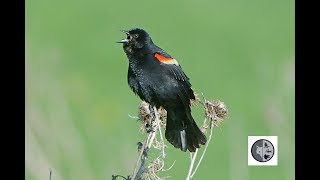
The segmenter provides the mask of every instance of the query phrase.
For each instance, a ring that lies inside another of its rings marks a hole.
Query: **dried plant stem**
[[[164,146],[163,139],[160,128],[160,121],[156,107],[153,107],[154,117],[154,121],[151,122],[152,126],[153,126],[153,130],[152,131],[148,133],[148,135],[145,140],[142,147],[136,164],[132,175],[132,180],[135,180],[136,177],[138,172],[137,170],[141,168],[142,162],[141,164],[140,162],[144,153],[151,147],[154,140],[156,136],[157,130],[159,128],[160,135],[162,142],[163,145],[162,150],[164,155]],[[140,168],[139,165],[139,163],[140,164]],[[146,158],[145,156],[144,158]]]
[[[206,152],[208,146],[211,140],[213,132],[214,127],[214,123],[211,119],[210,124],[210,134],[201,156],[194,170],[193,171],[194,164],[198,154],[198,147],[196,150],[194,154],[190,153],[190,158],[191,160],[187,177],[186,176],[186,180],[188,180],[192,179],[192,178],[198,169]],[[207,119],[208,118],[205,118],[203,123],[203,127],[205,126]]]
[[[196,157],[197,157],[198,149],[198,147],[193,155],[192,154],[193,153],[189,153],[191,154],[190,156],[192,157],[191,162],[189,168],[188,174],[186,178],[186,180],[190,180],[191,179],[191,175],[192,171],[195,161]]]
[[[149,149],[151,146],[156,136],[156,129],[155,131],[150,133],[150,135],[151,135],[149,139],[150,139],[147,144],[146,149]]]
[[[168,168],[166,169],[162,169],[162,171],[167,171],[171,169],[174,165],[176,161],[174,161],[172,165]]]
[[[210,128],[210,134],[208,138],[207,144],[206,144],[202,154],[197,165],[195,169],[191,175],[190,178],[192,178],[196,172],[206,152],[207,148],[212,136],[214,127],[214,123],[211,121]]]
[[[121,175],[113,175],[112,178],[112,180],[116,180],[119,176],[120,177],[124,179],[127,180],[129,179]]]
[[[120,175],[112,176],[115,180],[118,176],[128,180],[149,179],[162,179],[156,174],[162,171],[166,171],[172,168],[175,162],[168,169],[164,169],[165,150],[166,146],[164,142],[164,138],[161,129],[161,125],[166,124],[167,112],[163,109],[158,109],[144,101],[143,100],[139,107],[139,114],[138,118],[141,120],[143,127],[140,128],[148,133],[147,134],[143,143],[139,142],[139,155],[133,171],[131,176],[125,177]],[[197,105],[196,102],[200,103],[205,110],[205,115],[201,129],[202,133],[208,133],[208,128],[210,128],[210,133],[206,143],[203,148],[203,152],[199,153],[199,149],[197,148],[194,153],[190,153],[190,163],[186,180],[191,180],[197,171],[204,158],[207,149],[209,145],[212,138],[213,132],[214,127],[218,126],[222,122],[226,116],[229,111],[223,101],[217,100],[208,101],[203,97],[203,102],[197,96],[196,101],[191,101],[192,105]],[[151,147],[160,151],[160,154],[146,166],[149,151]],[[157,137],[157,131],[159,131],[159,135],[160,141]],[[136,119],[138,117],[129,116]],[[198,158],[197,164],[195,163]]]
[[[190,156],[190,163],[191,163],[193,158],[191,157],[193,157],[191,152],[190,154],[189,152]]]
[[[162,135],[161,128],[162,127],[158,126],[159,130],[159,133],[161,141],[161,146],[162,158],[165,158],[166,157],[166,153],[164,151],[164,145],[165,147],[163,137]]]
[[[161,129],[161,127],[159,124],[158,128],[161,141],[161,146],[162,158],[165,158],[165,146],[163,137]]]
[[[50,168],[49,179],[50,180],[51,180],[52,174],[52,170]]]
[[[132,179],[134,180],[134,179],[136,176],[138,167],[140,163],[144,150],[146,146],[146,144],[151,134],[148,134],[148,135],[145,139],[142,147],[140,151],[140,153],[137,160],[134,170],[132,175]]]

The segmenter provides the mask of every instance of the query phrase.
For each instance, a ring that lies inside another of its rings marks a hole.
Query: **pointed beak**
[[[122,40],[115,42],[118,43],[126,43],[130,41],[127,39],[122,39]]]
[[[122,40],[115,42],[118,43],[127,43],[130,41],[127,39],[122,39]],[[119,30],[122,32],[126,34],[127,35],[129,35],[129,31],[127,30]]]

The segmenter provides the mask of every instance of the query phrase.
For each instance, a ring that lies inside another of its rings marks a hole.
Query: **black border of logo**
[[[251,155],[256,161],[264,163],[270,161],[273,157],[275,153],[276,149],[274,147],[273,143],[270,141],[266,139],[260,139],[256,141],[252,144],[251,149]],[[264,140],[269,142],[272,146],[274,151],[270,159],[266,161],[260,161],[256,159],[253,155],[253,151],[252,153],[253,149],[253,145],[258,141],[261,141],[259,140]]]

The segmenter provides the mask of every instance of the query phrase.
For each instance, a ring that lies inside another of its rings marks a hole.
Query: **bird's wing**
[[[178,63],[176,59],[173,58],[169,55],[165,53],[161,52],[156,52],[155,54],[154,52],[154,57],[163,65],[168,67],[168,68],[177,80],[184,81],[191,86],[189,82],[189,79],[183,71],[181,67]]]
[[[187,76],[183,71],[181,67],[178,63],[176,59],[172,58],[171,56],[164,52],[156,52],[155,54],[154,52],[154,56],[159,62],[160,60],[161,65],[166,66],[169,71],[169,73],[172,73],[176,79],[180,82],[179,85],[180,86],[182,91],[180,91],[178,95],[179,95],[180,99],[187,105],[188,104],[189,106],[189,100],[191,99],[195,99],[194,93],[192,89],[191,90],[191,85]]]

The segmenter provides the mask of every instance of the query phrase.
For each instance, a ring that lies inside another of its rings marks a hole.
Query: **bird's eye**
[[[134,38],[138,38],[140,36],[138,34],[134,34],[133,36]]]

